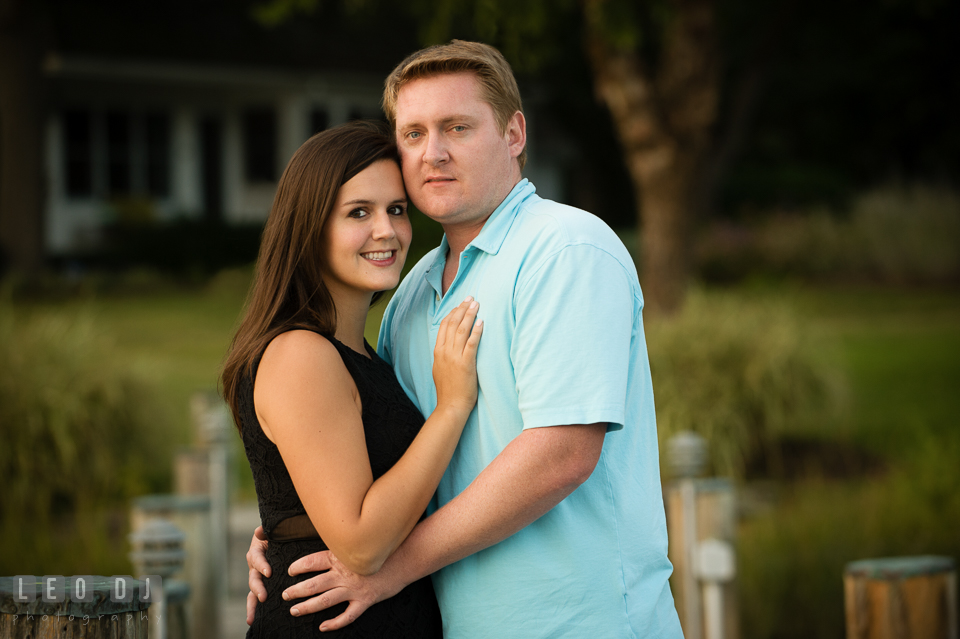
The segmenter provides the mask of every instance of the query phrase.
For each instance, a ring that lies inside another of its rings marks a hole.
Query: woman
[[[351,569],[362,574],[375,573],[419,521],[448,463],[477,396],[475,356],[483,325],[476,321],[477,303],[468,298],[444,320],[436,343],[434,371],[439,408],[425,421],[403,392],[391,369],[363,339],[367,310],[382,291],[396,287],[411,238],[406,198],[393,139],[375,123],[351,123],[313,136],[294,155],[281,178],[262,241],[256,275],[244,317],[231,346],[222,375],[224,395],[234,413],[254,476],[263,527],[270,539],[268,557],[273,571],[265,583],[270,596],[259,607],[247,637],[319,636],[319,623],[344,611],[345,604],[317,614],[294,618],[280,592],[311,575],[289,578],[287,568],[297,557],[328,548]],[[379,637],[440,637],[439,612],[429,579],[423,579],[369,611],[348,628],[322,636]]]

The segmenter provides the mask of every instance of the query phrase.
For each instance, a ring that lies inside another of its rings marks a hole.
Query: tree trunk
[[[695,195],[716,114],[719,89],[719,66],[717,58],[713,0],[675,0],[670,3],[673,13],[663,33],[663,48],[656,62],[644,61],[636,51],[619,50],[610,45],[596,21],[587,20],[587,49],[593,70],[596,93],[610,110],[637,196],[639,226],[641,234],[641,275],[648,306],[661,313],[673,313],[681,307],[690,273],[689,236]],[[601,7],[605,0],[589,0],[593,11]]]
[[[42,57],[42,28],[37,3],[30,0],[0,0],[0,272],[7,268],[27,273],[39,271],[43,261],[43,204],[42,176],[43,124],[45,112],[43,95],[44,83],[41,73]]]

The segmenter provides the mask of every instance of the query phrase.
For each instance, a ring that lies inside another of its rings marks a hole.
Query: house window
[[[141,114],[118,110],[101,113],[80,109],[63,111],[63,133],[66,193],[70,197],[102,197],[136,195],[147,195],[160,198],[170,196],[170,119],[168,114],[162,113]]]
[[[272,108],[247,110],[243,115],[244,155],[245,165],[245,175],[248,182],[271,182],[277,180],[276,169],[277,128],[276,115]]]
[[[106,117],[107,159],[107,168],[108,190],[111,195],[128,195],[131,191],[131,126],[129,114],[120,112],[107,112]]]
[[[170,117],[166,114],[160,113],[148,114],[145,119],[146,169],[146,186],[149,194],[156,197],[165,197],[169,195],[170,189]]]
[[[66,192],[70,197],[87,197],[92,195],[93,154],[92,145],[92,134],[90,112],[83,110],[70,110],[65,112],[63,117],[64,127],[65,172]]]

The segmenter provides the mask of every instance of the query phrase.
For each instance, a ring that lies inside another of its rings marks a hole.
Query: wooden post
[[[217,613],[227,599],[228,550],[229,546],[230,444],[236,436],[231,427],[232,419],[226,405],[215,391],[194,393],[191,399],[191,412],[198,434],[208,453],[211,538],[210,549],[214,573],[220,577],[213,583]]]
[[[179,495],[210,495],[210,472],[209,451],[195,448],[176,452],[174,463],[174,471],[175,493]]]
[[[698,545],[709,539],[721,540],[735,546],[736,518],[733,486],[728,480],[717,478],[705,479],[685,479],[668,483],[665,487],[665,502],[668,532],[669,556],[674,568],[671,585],[676,605],[685,636],[705,637],[702,611],[687,611],[688,601],[702,607],[702,588],[692,554],[683,551],[691,542]],[[739,625],[736,580],[716,585],[721,593],[721,607],[723,611],[723,636],[732,639],[739,637]],[[684,492],[682,485],[689,482],[686,490],[693,493],[693,508],[684,508]],[[696,620],[697,628],[688,628],[691,619]],[[692,533],[693,539],[685,539],[685,532]]]
[[[844,581],[847,639],[957,639],[957,592],[955,562],[949,557],[921,556],[874,559],[852,562],[845,567]]]
[[[214,637],[218,636],[219,620],[215,595],[216,589],[215,581],[226,577],[216,571],[213,564],[211,548],[211,531],[210,498],[204,495],[179,495],[159,494],[138,497],[133,500],[131,511],[131,530],[138,530],[151,518],[160,517],[170,520],[187,535],[184,545],[186,558],[182,571],[182,579],[188,583],[190,595],[185,604],[187,621],[191,637]]]
[[[42,578],[37,577],[30,583],[11,577],[0,577],[0,639],[52,639],[56,637],[69,637],[73,639],[147,639],[149,625],[152,621],[148,608],[150,604],[140,600],[140,583],[134,580],[131,585],[132,601],[125,603],[112,601],[109,594],[114,577],[92,576],[84,579],[83,589],[93,591],[92,601],[85,603],[74,602],[70,597],[73,593],[70,579],[66,579],[66,592],[62,602],[47,601],[41,596]],[[23,602],[21,595],[28,591],[34,594],[33,601]]]

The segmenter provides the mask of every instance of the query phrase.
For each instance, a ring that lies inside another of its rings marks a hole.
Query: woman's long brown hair
[[[237,427],[241,428],[238,404],[238,391],[243,377],[252,374],[252,365],[272,339],[282,332],[296,328],[309,328],[331,337],[336,331],[336,308],[321,274],[321,232],[334,205],[341,186],[370,165],[381,160],[399,161],[394,140],[385,125],[376,122],[356,121],[314,135],[295,152],[280,179],[270,214],[264,229],[254,278],[242,320],[230,346],[221,374],[222,393],[233,414]]]

